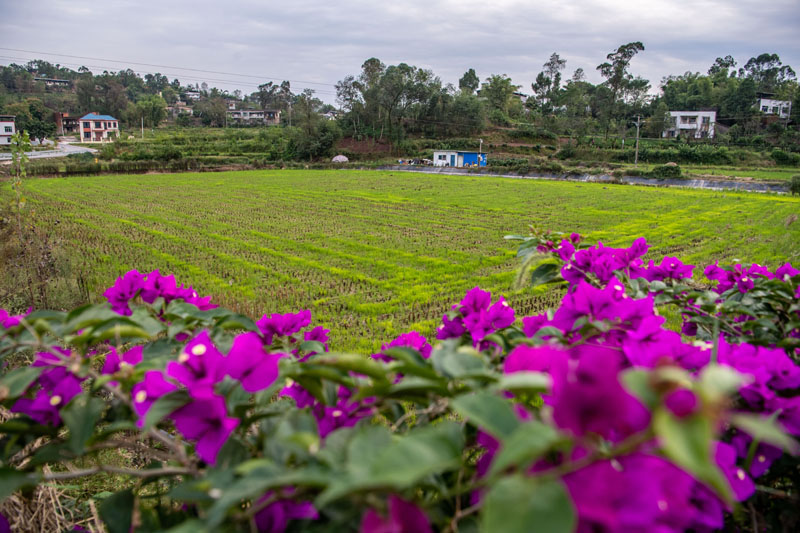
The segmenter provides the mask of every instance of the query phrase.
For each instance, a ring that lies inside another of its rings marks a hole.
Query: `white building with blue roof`
[[[102,142],[111,141],[119,136],[119,121],[115,118],[109,115],[103,115],[93,112],[79,118],[79,124],[80,140],[85,143]]]

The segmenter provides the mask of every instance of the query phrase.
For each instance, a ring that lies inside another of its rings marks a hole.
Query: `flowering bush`
[[[521,254],[549,258],[532,272],[532,281],[567,283],[568,289],[559,309],[519,321],[506,301],[476,287],[446,314],[432,341],[415,331],[401,335],[370,356],[329,352],[327,330],[312,326],[311,312],[266,315],[257,321],[217,307],[168,276],[127,272],[105,294],[108,304],[83,306],[70,312],[34,311],[14,317],[0,310],[0,356],[16,362],[30,356],[30,365],[8,365],[0,382],[0,402],[15,415],[0,426],[0,497],[41,484],[109,472],[130,476],[130,484],[102,501],[98,512],[111,532],[178,530],[419,532],[439,530],[529,531],[532,524],[543,531],[704,531],[722,528],[727,519],[760,527],[790,519],[800,420],[800,367],[797,363],[799,273],[788,265],[772,273],[760,267],[709,268],[705,275],[721,284],[715,292],[691,284],[692,268],[673,258],[643,264],[647,243],[641,238],[625,249],[586,245],[576,233],[556,244],[547,234],[521,238]],[[665,328],[656,305],[676,305],[685,317],[684,336]],[[102,452],[111,448],[135,450],[144,459],[121,467],[102,461]]]

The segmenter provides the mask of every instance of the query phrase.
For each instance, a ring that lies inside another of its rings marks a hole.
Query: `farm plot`
[[[644,235],[652,245],[649,259],[673,254],[701,266],[715,260],[759,262],[773,266],[788,260],[800,263],[800,223],[791,220],[800,210],[800,201],[789,197],[459,176],[436,176],[383,172],[317,171],[254,171],[244,172],[28,180],[25,185],[38,224],[59,235],[65,243],[74,269],[83,272],[95,300],[118,274],[133,268],[146,272],[156,268],[214,297],[213,301],[250,315],[311,309],[315,323],[330,328],[335,347],[366,350],[379,349],[379,339],[389,340],[412,327],[430,336],[443,313],[475,284],[506,296],[518,313],[530,314],[555,305],[561,295],[554,292],[511,291],[516,266],[515,245],[502,240],[506,233],[525,233],[528,225],[585,234],[588,238],[621,245]],[[0,196],[9,196],[8,186],[1,187]]]

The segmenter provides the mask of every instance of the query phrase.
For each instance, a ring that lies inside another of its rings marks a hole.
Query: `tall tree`
[[[470,68],[459,80],[459,89],[465,94],[471,95],[477,90],[480,85],[480,81],[474,69]]]
[[[717,57],[712,65],[708,70],[709,76],[716,76],[722,73],[727,77],[731,71],[737,64],[735,60],[730,54],[724,57],[726,58]]]
[[[135,104],[142,118],[143,117],[145,125],[152,128],[157,127],[166,117],[166,103],[163,98],[157,95],[145,95]]]
[[[508,111],[509,101],[513,94],[518,90],[520,86],[514,85],[510,77],[504,74],[500,75],[490,75],[482,85],[480,96],[486,98],[489,104],[493,109],[497,109],[505,113]]]
[[[783,65],[778,55],[765,53],[756,57],[750,58],[746,64],[739,70],[739,77],[753,80],[756,85],[757,91],[766,92],[775,92],[783,82],[796,79],[796,72],[789,65]]]
[[[606,80],[607,85],[611,89],[614,102],[620,97],[628,83],[633,79],[632,75],[628,71],[631,60],[638,52],[645,49],[643,43],[636,41],[620,46],[616,51],[608,54],[607,59],[608,61],[601,64],[596,68]]]

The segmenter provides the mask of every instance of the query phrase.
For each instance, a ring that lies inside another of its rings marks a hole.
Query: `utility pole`
[[[641,116],[637,114],[637,118],[636,127],[637,129],[636,134],[635,157],[635,161],[634,166],[636,167],[638,164],[639,139],[640,125],[640,120]]]

